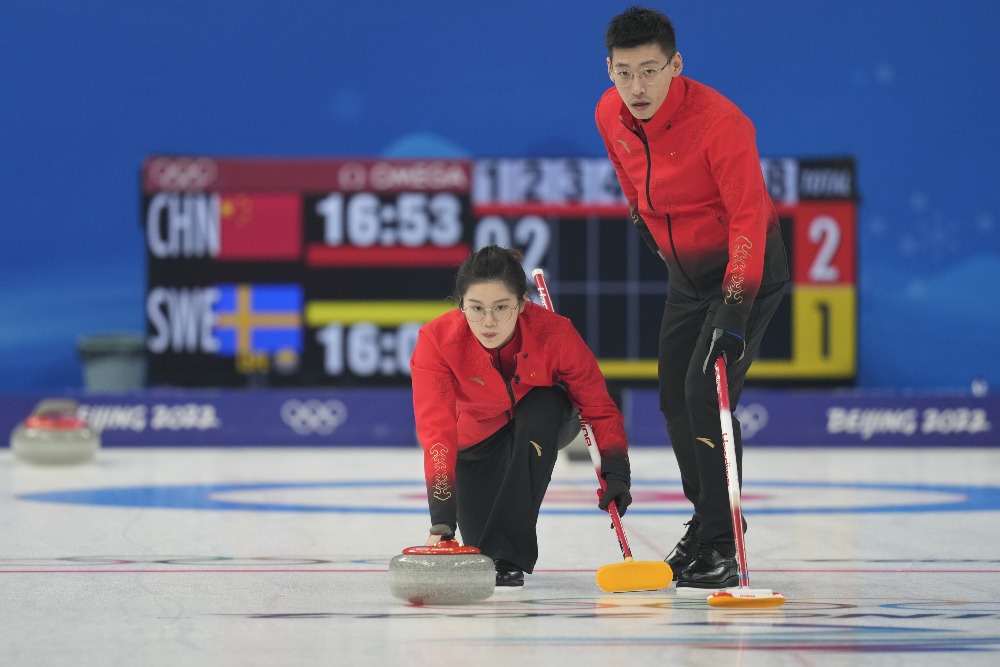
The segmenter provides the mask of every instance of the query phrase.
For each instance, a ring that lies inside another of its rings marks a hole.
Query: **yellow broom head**
[[[635,561],[628,559],[623,562],[603,566],[596,571],[596,582],[600,589],[606,592],[630,592],[659,590],[669,587],[673,578],[673,573],[669,565],[662,561]]]

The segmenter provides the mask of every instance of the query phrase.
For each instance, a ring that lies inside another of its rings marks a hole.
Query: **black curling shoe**
[[[677,583],[677,588],[717,590],[738,586],[739,578],[738,565],[735,556],[727,556],[720,552],[717,546],[709,543],[699,543],[697,551],[693,560],[678,576]]]
[[[524,573],[519,567],[505,560],[499,559],[495,561],[496,577],[496,586],[506,586],[511,587],[524,585]]]
[[[672,568],[673,580],[677,580],[680,572],[688,566],[694,558],[698,548],[698,543],[695,537],[699,522],[695,520],[691,520],[685,524],[687,527],[687,531],[667,557],[663,560]]]

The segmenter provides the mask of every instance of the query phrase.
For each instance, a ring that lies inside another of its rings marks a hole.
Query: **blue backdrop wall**
[[[119,1],[3,0],[0,11],[0,391],[46,391],[83,385],[75,341],[96,332],[143,330],[144,247],[138,219],[138,170],[143,156],[158,153],[252,156],[601,156],[592,107],[607,85],[602,40],[607,20],[630,3],[607,1],[417,2],[390,0],[375,3],[172,0]],[[1000,95],[1000,3],[993,0],[930,1],[846,0],[827,2],[655,2],[674,20],[687,74],[722,91],[752,116],[763,156],[856,155],[862,199],[859,222],[859,386],[869,388],[965,391],[978,376],[1000,387],[1000,305],[992,286],[1000,272],[1000,201],[998,107]]]

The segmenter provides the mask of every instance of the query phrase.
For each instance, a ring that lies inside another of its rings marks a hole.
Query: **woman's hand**
[[[446,524],[434,524],[430,529],[430,534],[425,543],[425,546],[433,546],[444,540],[453,540],[455,536],[454,529],[450,526]]]

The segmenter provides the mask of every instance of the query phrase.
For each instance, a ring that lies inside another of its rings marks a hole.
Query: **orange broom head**
[[[660,561],[634,561],[630,559],[623,562],[603,566],[596,571],[596,582],[600,589],[606,592],[628,592],[660,590],[669,587],[674,577],[671,568],[667,563]]]
[[[712,594],[708,597],[707,601],[710,606],[721,608],[744,609],[752,609],[771,608],[781,606],[786,602],[786,598],[780,593],[767,589],[734,588],[724,591],[720,591]]]

